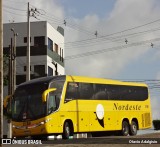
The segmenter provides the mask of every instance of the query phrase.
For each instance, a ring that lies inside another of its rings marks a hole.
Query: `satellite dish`
[[[102,104],[98,104],[96,108],[96,114],[98,119],[101,120],[104,118],[104,108]]]

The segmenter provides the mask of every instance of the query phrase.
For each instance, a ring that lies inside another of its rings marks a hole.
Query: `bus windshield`
[[[45,82],[31,84],[27,85],[23,85],[18,87],[15,92],[12,102],[12,118],[14,121],[18,121],[33,120],[43,117],[50,114],[58,109],[60,103],[60,99],[64,83],[64,81],[54,81],[51,83],[43,83]],[[49,88],[56,88],[56,91],[50,93],[48,96],[47,102],[45,104],[42,100],[42,93]]]
[[[46,104],[42,102],[42,93],[48,88],[48,84],[44,83],[39,83],[37,84],[33,84],[21,86],[16,89],[13,99],[12,104],[12,119],[18,121],[22,121],[28,119],[30,120],[37,119],[46,115]]]

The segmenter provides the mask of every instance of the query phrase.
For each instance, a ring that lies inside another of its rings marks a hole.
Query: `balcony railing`
[[[61,59],[60,61],[60,55],[59,55],[54,51],[50,51],[52,50],[47,49],[47,55],[53,59],[54,59],[54,61],[61,65],[63,68],[64,66],[64,58],[63,60],[61,56],[62,61]]]

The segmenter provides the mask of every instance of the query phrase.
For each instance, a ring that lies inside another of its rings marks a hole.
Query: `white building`
[[[31,22],[30,27],[31,28],[30,33],[30,41],[31,45],[30,50],[31,59],[30,63],[31,67],[30,66],[31,72],[31,79],[33,79],[39,77],[55,75],[63,75],[64,73],[64,32],[63,28],[59,27],[58,26],[57,30],[52,27],[48,22],[44,21],[39,21],[41,22]],[[11,30],[12,27],[14,29],[15,33],[18,33],[18,36],[16,38],[16,85],[18,85],[21,83],[26,81],[26,65],[27,43],[27,23],[26,22],[22,23],[10,23],[4,24],[4,35],[3,39],[4,43],[4,54],[9,52],[9,45],[11,45],[11,37],[14,45],[14,38],[13,33]],[[56,63],[57,65],[57,71],[56,68]]]

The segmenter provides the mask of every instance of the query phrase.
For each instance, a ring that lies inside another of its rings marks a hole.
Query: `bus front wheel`
[[[130,127],[129,135],[130,134],[132,136],[137,134],[137,129],[138,127],[136,122],[134,121],[132,121]]]
[[[126,136],[129,134],[129,125],[127,121],[123,121],[122,124],[122,126],[121,135]]]
[[[69,139],[70,135],[71,135],[71,128],[69,123],[67,122],[64,123],[64,124],[62,138],[65,139]]]

